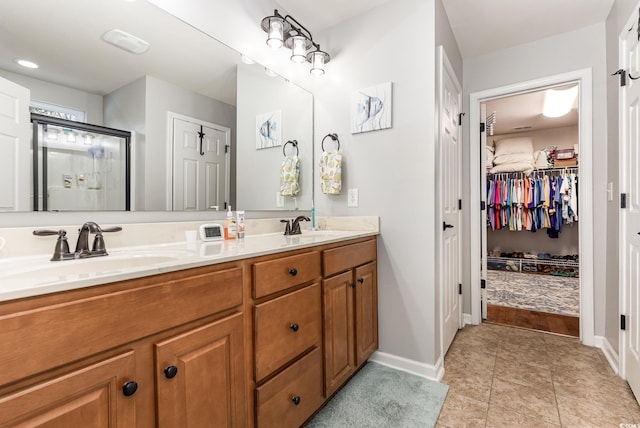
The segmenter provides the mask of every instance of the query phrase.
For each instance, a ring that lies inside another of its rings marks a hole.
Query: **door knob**
[[[446,231],[446,229],[451,228],[455,227],[453,226],[455,225],[448,224],[445,222],[443,222],[443,231]]]

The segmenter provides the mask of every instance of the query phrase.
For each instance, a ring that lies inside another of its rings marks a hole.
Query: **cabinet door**
[[[246,425],[245,407],[245,392],[242,323],[242,314],[237,314],[194,329],[160,343],[156,344],[156,363],[158,423],[160,427],[242,427]]]
[[[356,346],[356,364],[358,366],[365,362],[370,355],[378,348],[378,323],[377,300],[377,270],[376,263],[372,262],[355,269],[355,324]]]
[[[134,352],[130,351],[71,372],[0,398],[0,426],[63,428],[76,427],[126,428],[135,426],[135,395],[124,396],[123,386],[128,383],[129,388],[134,386],[135,365]],[[140,387],[150,387],[150,385],[143,385]],[[127,391],[135,391],[136,387]]]
[[[351,270],[323,281],[324,342],[325,392],[327,398],[348,379],[355,369],[354,322],[353,280]]]

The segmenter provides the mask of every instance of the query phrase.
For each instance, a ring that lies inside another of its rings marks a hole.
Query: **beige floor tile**
[[[512,344],[501,343],[496,354],[498,358],[513,360],[522,363],[550,369],[552,368],[552,364],[551,360],[547,354],[546,350],[533,347],[519,347]]]
[[[571,427],[618,427],[622,424],[628,423],[632,423],[630,414],[616,412],[609,407],[603,407],[594,405],[594,403],[587,400],[561,396],[557,396],[558,405],[558,409],[562,426]]]
[[[488,404],[485,402],[481,402],[465,396],[454,393],[450,389],[440,414],[438,421],[438,425],[446,426],[450,428],[467,427],[481,427],[485,425]]]
[[[624,402],[621,398],[624,394],[623,383],[614,377],[606,378],[586,372],[575,371],[577,372],[564,372],[562,373],[554,372],[552,376],[556,395],[585,401],[591,403],[592,406],[609,408],[618,413],[627,411]]]
[[[497,405],[508,411],[522,414],[530,418],[544,420],[551,423],[559,424],[558,414],[555,395],[552,389],[540,389],[524,386],[494,378],[491,391],[490,406]]]
[[[445,371],[445,375],[442,380],[442,383],[449,385],[449,393],[452,393],[470,398],[483,402],[489,402],[491,390],[492,380],[490,375],[485,377],[479,377],[475,375],[467,377],[463,377],[459,375],[449,375],[449,377]]]
[[[507,358],[497,357],[494,372],[494,376],[500,380],[507,381],[535,388],[553,390],[553,385],[551,371],[550,369],[521,362],[511,358]]]
[[[509,410],[497,405],[490,405],[488,411],[486,427],[497,428],[511,428],[515,427],[522,428],[559,428],[560,425],[551,423],[545,420],[539,419],[534,419],[526,415]]]

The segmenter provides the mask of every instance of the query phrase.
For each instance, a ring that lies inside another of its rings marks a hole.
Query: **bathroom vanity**
[[[0,387],[0,426],[18,425],[140,427],[214,426],[219,427],[267,426],[296,427],[308,420],[365,362],[377,347],[377,302],[376,233],[304,234],[297,237],[249,237],[242,243],[225,244],[210,258],[204,243],[198,243],[192,254],[148,269],[138,267],[128,272],[110,267],[112,274],[85,276],[86,287],[79,278],[67,290],[41,287],[49,292],[0,301],[0,359],[5,367]]]

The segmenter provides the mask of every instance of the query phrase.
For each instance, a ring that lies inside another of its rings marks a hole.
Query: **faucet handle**
[[[58,261],[71,259],[75,257],[70,251],[68,241],[66,235],[66,230],[61,229],[57,231],[49,230],[34,230],[32,235],[41,236],[58,235],[58,236],[51,261]]]
[[[291,227],[291,221],[289,220],[283,220],[285,219],[279,221],[282,223],[286,223],[284,234],[286,236],[290,235],[292,234]]]
[[[104,228],[100,228],[101,232],[115,232],[122,231],[122,227],[118,226],[113,226],[115,227]]]
[[[115,226],[108,228],[99,228],[95,235],[92,248],[92,253],[99,255],[108,255],[105,244],[102,232],[117,232],[122,230],[123,227]]]

